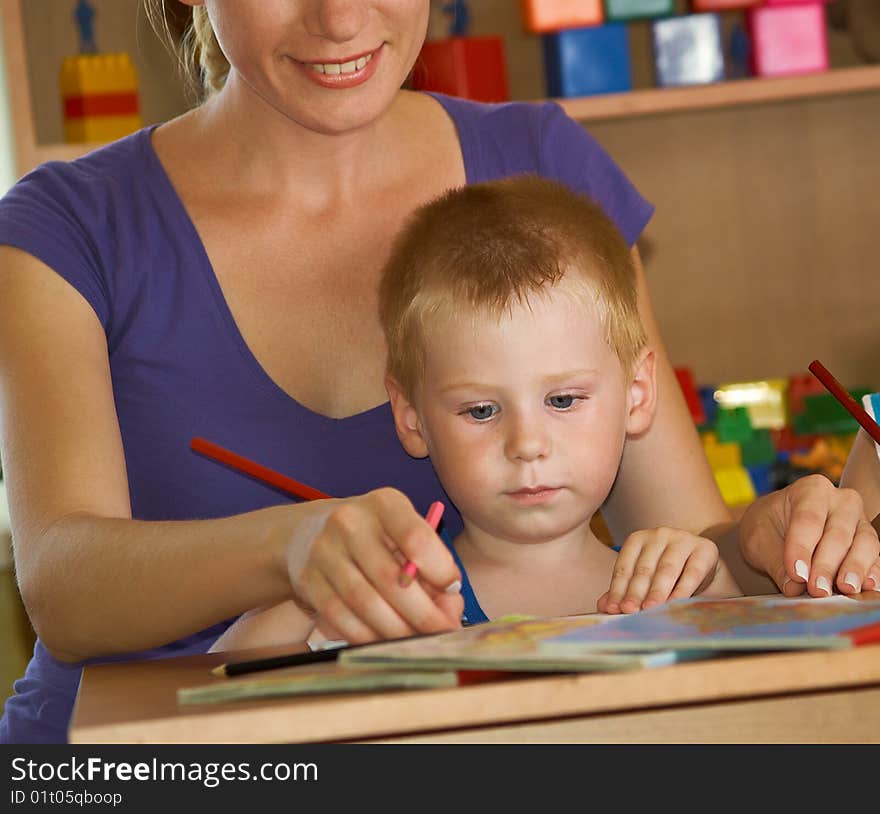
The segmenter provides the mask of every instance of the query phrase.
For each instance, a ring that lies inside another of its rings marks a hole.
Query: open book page
[[[368,668],[385,667],[399,669],[427,670],[442,669],[500,670],[520,672],[583,672],[605,670],[637,669],[672,664],[676,659],[675,652],[629,653],[560,653],[549,656],[541,649],[544,641],[571,632],[584,631],[616,623],[624,617],[599,614],[543,619],[529,617],[499,620],[471,626],[455,632],[382,643],[340,652],[340,662],[353,668]]]
[[[821,598],[789,598],[779,595],[740,597],[728,599],[693,598],[676,600],[639,613],[621,617],[614,624],[565,630],[542,639],[540,648],[544,658],[556,658],[561,655],[656,650],[794,650],[851,647],[853,641],[845,634],[859,628],[880,623],[880,592],[868,591],[851,597],[840,595]]]

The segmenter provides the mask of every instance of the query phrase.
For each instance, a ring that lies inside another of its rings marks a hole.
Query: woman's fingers
[[[395,490],[383,489],[349,501],[341,501],[328,516],[322,530],[313,542],[307,563],[299,579],[305,590],[306,597],[316,610],[353,643],[449,630],[460,625],[460,617],[452,619],[448,616],[456,598],[435,602],[429,590],[418,581],[404,587],[400,582],[401,562],[410,561],[417,565],[419,580],[445,587],[461,578],[449,551],[429,525],[413,509],[407,498]]]

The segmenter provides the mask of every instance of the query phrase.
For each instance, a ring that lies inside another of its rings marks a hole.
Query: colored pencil
[[[377,642],[353,645],[349,644],[324,650],[307,651],[260,658],[237,662],[232,662],[212,668],[211,673],[218,676],[231,677],[266,670],[287,667],[307,665],[330,661],[336,661],[342,651],[371,646]],[[441,634],[419,634],[394,640],[400,641],[425,638]]]
[[[266,467],[203,438],[195,437],[191,439],[190,446],[193,451],[204,455],[284,491],[294,497],[309,501],[329,498],[329,495]]]
[[[828,370],[817,359],[810,363],[808,368],[825,387],[852,416],[865,431],[872,437],[874,441],[880,444],[880,426],[863,408]]]

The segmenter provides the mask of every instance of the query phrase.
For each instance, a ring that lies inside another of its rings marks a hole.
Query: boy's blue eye
[[[483,421],[487,420],[495,415],[498,409],[495,405],[489,404],[482,404],[472,407],[467,411],[469,416],[478,421]]]
[[[548,397],[548,401],[551,406],[556,409],[569,409],[573,404],[576,397],[569,394],[561,394]]]

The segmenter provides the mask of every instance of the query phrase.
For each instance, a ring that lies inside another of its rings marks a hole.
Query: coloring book
[[[339,659],[342,664],[355,668],[384,668],[426,670],[444,669],[465,670],[496,670],[516,672],[581,672],[634,669],[667,665],[676,662],[677,654],[672,650],[647,653],[577,653],[573,651],[549,655],[542,650],[543,642],[564,634],[603,628],[621,617],[598,614],[543,619],[530,617],[505,618],[464,628],[454,632],[381,643],[341,651]]]
[[[232,678],[218,678],[209,684],[179,688],[177,692],[178,705],[203,704],[311,694],[430,688],[457,686],[458,677],[455,671],[353,670],[341,667],[336,661],[312,665],[284,668]]]
[[[546,658],[554,658],[566,653],[621,652],[669,649],[680,651],[731,651],[829,649],[850,647],[854,643],[846,634],[869,625],[878,625],[876,640],[880,641],[880,592],[867,591],[852,597],[837,595],[821,598],[789,598],[779,595],[741,597],[726,599],[691,598],[672,601],[635,614],[616,617],[616,621],[596,627],[570,629],[542,638],[541,651]]]

